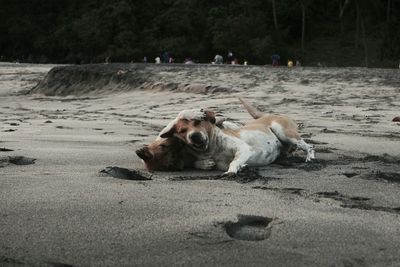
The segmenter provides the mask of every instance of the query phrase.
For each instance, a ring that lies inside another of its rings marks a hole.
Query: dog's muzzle
[[[189,138],[192,146],[192,147],[198,150],[206,150],[208,147],[208,137],[198,132],[197,132],[190,134]]]

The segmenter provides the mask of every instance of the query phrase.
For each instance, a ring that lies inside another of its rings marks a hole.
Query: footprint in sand
[[[227,222],[224,226],[226,232],[231,238],[239,240],[254,241],[261,241],[267,239],[271,234],[272,222],[275,220],[270,218],[261,216],[243,215],[238,215],[238,222]]]

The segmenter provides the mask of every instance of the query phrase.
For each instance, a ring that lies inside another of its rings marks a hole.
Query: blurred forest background
[[[0,51],[1,61],[12,61],[50,63],[89,63],[104,62],[107,57],[113,62],[141,62],[144,56],[151,62],[164,51],[168,51],[176,62],[181,62],[186,58],[190,58],[197,62],[211,62],[216,54],[221,54],[225,59],[229,49],[242,63],[245,59],[251,64],[271,64],[271,54],[279,53],[282,63],[288,59],[299,60],[305,65],[311,65],[319,63],[332,66],[398,67],[400,59],[400,0],[201,0],[4,0],[0,0]]]

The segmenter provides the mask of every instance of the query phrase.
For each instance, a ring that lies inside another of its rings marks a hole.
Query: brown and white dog
[[[177,171],[182,170],[185,168],[191,168],[207,170],[215,168],[215,164],[211,159],[197,160],[196,153],[179,138],[174,136],[167,138],[163,138],[159,135],[154,142],[141,148],[136,150],[136,154],[144,161],[146,169],[150,171]],[[200,112],[196,111],[184,111],[179,114],[177,118],[170,122],[164,129],[172,127],[180,119],[192,120],[197,123],[203,120],[211,119],[211,123],[214,123],[221,128],[225,127],[238,128],[237,124],[226,122],[224,117],[220,116],[215,116],[214,112],[208,111]]]
[[[226,171],[225,174],[235,174],[245,166],[264,166],[273,162],[283,151],[284,147],[283,143],[295,146],[303,150],[307,153],[306,162],[315,158],[313,147],[305,142],[300,136],[297,130],[297,124],[288,117],[276,115],[265,115],[261,114],[245,101],[240,99],[252,116],[256,119],[237,129],[221,129],[216,127],[214,113],[202,110],[186,110],[181,112],[175,120],[162,130],[159,137],[164,138],[176,137],[185,142],[194,153],[197,162],[214,162],[216,169]]]

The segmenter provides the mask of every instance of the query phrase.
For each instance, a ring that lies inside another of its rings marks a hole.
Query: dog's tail
[[[263,116],[264,115],[263,113],[259,111],[249,103],[245,100],[243,98],[239,97],[239,99],[250,115],[255,119],[257,119]]]

